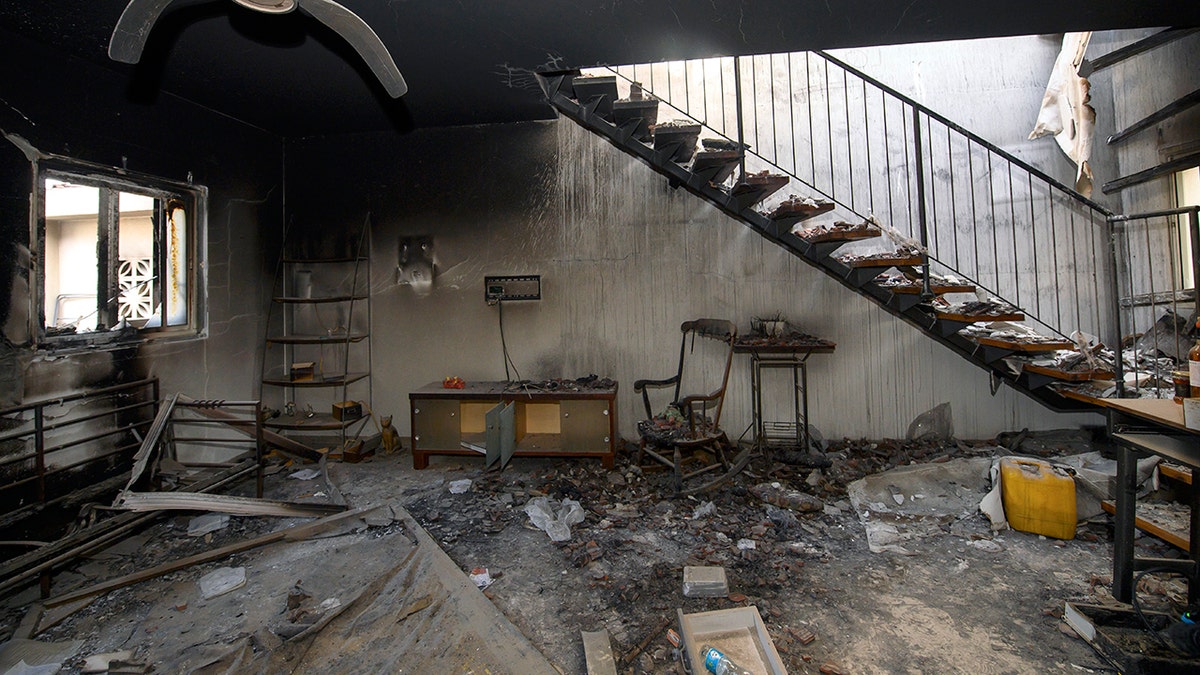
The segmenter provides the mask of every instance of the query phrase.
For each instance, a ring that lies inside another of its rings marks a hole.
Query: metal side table
[[[759,451],[772,446],[795,446],[806,452],[810,446],[807,369],[807,360],[813,354],[827,354],[835,351],[836,343],[798,333],[787,336],[775,337],[740,336],[734,344],[734,353],[745,353],[751,355],[751,382],[752,410],[755,448]],[[793,421],[769,421],[764,419],[763,404],[763,371],[769,369],[783,369],[792,371],[793,408]]]

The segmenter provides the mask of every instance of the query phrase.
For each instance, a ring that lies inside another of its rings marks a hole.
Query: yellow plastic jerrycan
[[[1013,529],[1060,539],[1073,539],[1076,531],[1076,509],[1075,484],[1072,476],[1065,470],[1042,460],[1013,457],[1005,457],[1000,460],[1002,497],[1006,518]]]

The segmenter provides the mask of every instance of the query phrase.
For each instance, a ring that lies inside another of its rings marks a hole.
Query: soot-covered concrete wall
[[[100,386],[151,377],[160,378],[162,393],[182,392],[198,398],[248,399],[256,397],[263,314],[280,239],[282,203],[282,143],[279,138],[164,93],[137,94],[130,68],[105,68],[63,54],[14,34],[0,33],[0,199],[0,323],[4,330],[0,345],[0,407],[46,399]],[[126,345],[121,349],[56,352],[38,348],[31,322],[30,207],[32,177],[29,153],[54,154],[180,182],[191,180],[209,189],[207,233],[207,338],[180,342]],[[96,453],[104,452],[106,443],[96,443]],[[94,425],[111,424],[101,417]],[[49,458],[50,469],[59,463]]]
[[[688,193],[674,190],[653,170],[568,121],[420,131],[404,137],[380,134],[292,142],[288,148],[288,218],[322,221],[327,228],[355,227],[369,210],[374,223],[372,330],[374,410],[392,416],[404,434],[408,432],[408,392],[453,374],[468,380],[505,380],[498,310],[483,302],[485,274],[542,274],[544,300],[504,306],[505,339],[517,372],[525,379],[598,375],[618,379],[621,435],[633,439],[641,406],[631,389],[634,379],[670,376],[677,353],[679,323],[698,317],[728,318],[747,330],[752,317],[781,313],[801,329],[839,343],[835,354],[810,360],[811,419],[826,436],[896,437],[904,434],[913,417],[943,401],[951,401],[958,435],[985,438],[1006,429],[1059,427],[1099,421],[1092,416],[1059,416],[1005,387],[992,397],[986,374]],[[395,281],[400,238],[431,235],[436,256],[436,279],[425,293]],[[736,437],[750,422],[748,360],[736,357],[724,425]],[[791,404],[786,382],[778,380],[768,394],[767,414],[784,420]]]

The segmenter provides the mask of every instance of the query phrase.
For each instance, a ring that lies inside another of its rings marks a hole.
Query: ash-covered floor
[[[669,634],[679,630],[677,614],[755,606],[789,673],[1002,673],[1103,672],[1111,668],[1061,622],[1064,601],[1110,603],[1111,532],[1103,517],[1081,526],[1075,540],[1061,541],[1008,530],[993,534],[986,516],[965,505],[987,486],[969,477],[948,479],[920,493],[898,484],[888,488],[897,503],[944,497],[949,505],[898,544],[872,554],[865,531],[874,503],[856,509],[846,487],[857,479],[908,464],[960,466],[1009,452],[991,443],[843,442],[829,448],[830,468],[810,469],[758,459],[718,489],[690,498],[671,498],[667,473],[639,471],[624,450],[610,472],[595,460],[513,460],[503,471],[483,471],[481,458],[435,458],[427,470],[414,471],[409,453],[328,465],[329,479],[351,508],[381,507],[343,527],[298,541],[275,543],[109,592],[33,637],[39,642],[67,642],[62,672],[82,672],[85,657],[126,650],[127,672],[347,672],[587,673],[581,631],[608,631],[620,673],[685,673]],[[232,516],[229,526],[199,538],[186,535],[193,513],[161,518],[155,525],[55,576],[53,595],[300,523],[302,519]],[[561,543],[533,525],[524,507],[540,497],[579,501],[584,517]],[[323,481],[288,477],[302,466],[290,466],[267,477],[267,497],[297,501],[330,500]],[[683,597],[683,567],[718,566],[725,568],[730,593],[716,598]],[[33,588],[6,599],[0,636],[22,635],[39,593]],[[196,581],[221,567],[245,568],[245,585],[205,601]],[[1181,585],[1157,581],[1143,589],[1146,603],[1180,599]],[[1172,555],[1162,543],[1147,536],[1138,541],[1157,555]],[[481,592],[469,575],[485,568],[492,581]]]

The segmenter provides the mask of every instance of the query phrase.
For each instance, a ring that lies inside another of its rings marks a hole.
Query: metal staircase
[[[619,70],[593,77],[574,70],[538,74],[548,102],[562,114],[652,167],[675,187],[686,189],[990,373],[994,389],[1004,382],[1056,410],[1094,410],[1087,397],[1071,396],[1072,383],[1115,377],[1106,369],[1061,370],[1031,363],[1037,354],[1076,347],[1070,336],[1077,331],[1097,336],[1106,344],[1119,344],[1113,247],[1111,212],[1028,164],[898,92],[820,51],[786,55],[716,59],[683,63],[675,78],[637,82]],[[1019,322],[1036,329],[1037,337],[1017,340],[971,329],[995,321]],[[1000,301],[976,313],[943,299],[977,291]],[[856,243],[886,234],[896,242],[894,253],[853,254]],[[804,221],[829,211],[850,221],[837,227],[803,228]],[[786,86],[791,106],[779,107],[779,86]],[[618,99],[618,83],[633,95]]]

